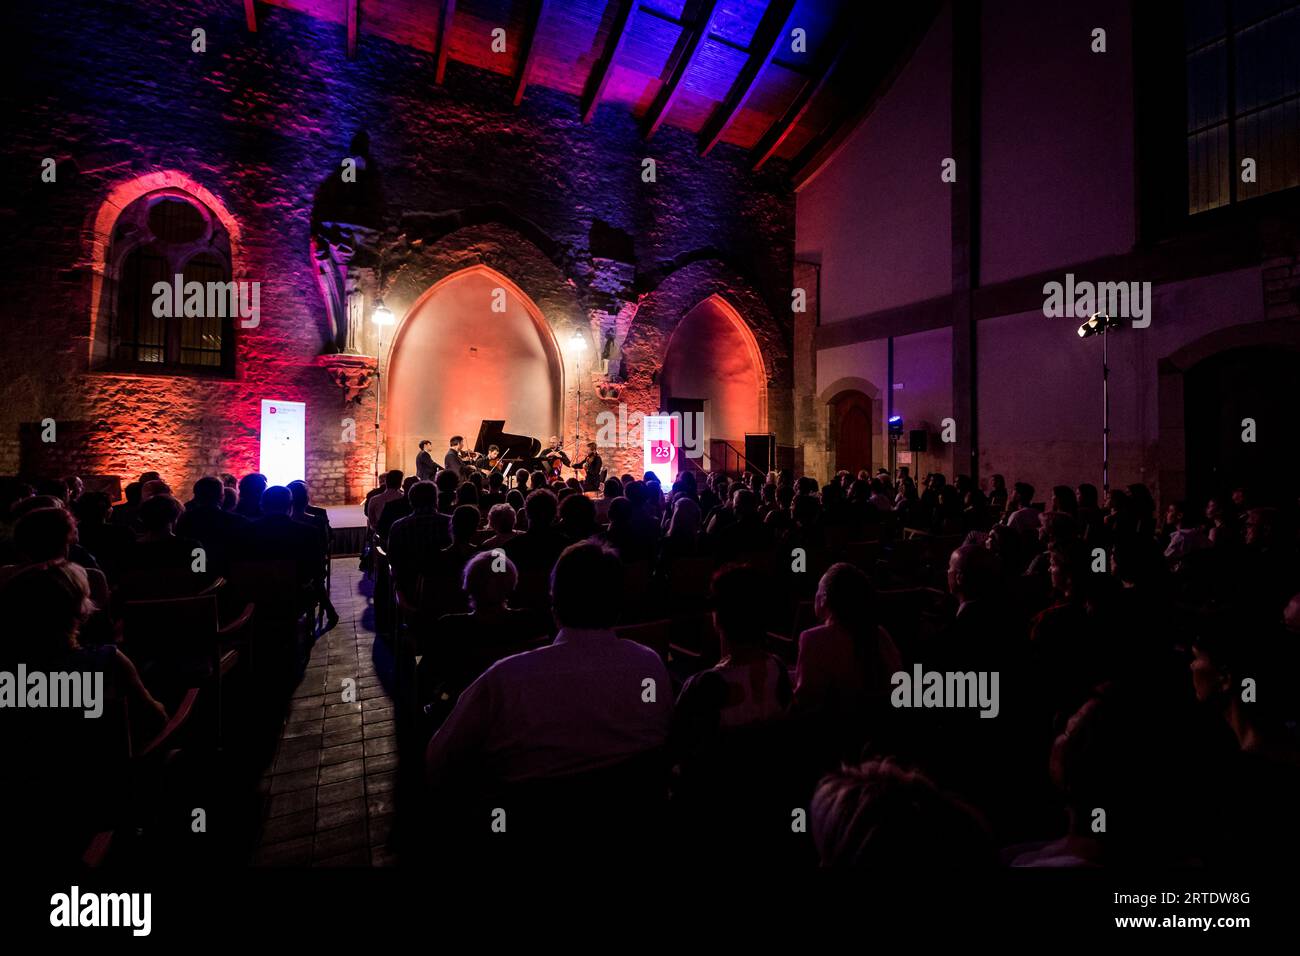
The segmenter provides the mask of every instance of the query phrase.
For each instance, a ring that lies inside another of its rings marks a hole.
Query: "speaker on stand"
[[[775,435],[770,433],[762,434],[746,433],[744,441],[747,466],[746,470],[760,473],[764,475],[775,469]]]

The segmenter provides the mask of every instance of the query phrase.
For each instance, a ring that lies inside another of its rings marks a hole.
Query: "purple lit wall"
[[[1035,0],[1004,0],[984,6],[985,20],[982,32],[981,223],[981,282],[990,283],[1129,250],[1136,236],[1132,201],[1134,141],[1132,94],[1131,4],[1122,0],[1101,0],[1084,4],[1043,3]],[[1093,53],[1089,45],[1095,28],[1106,30],[1106,53]],[[1058,36],[1070,42],[1052,42]]]

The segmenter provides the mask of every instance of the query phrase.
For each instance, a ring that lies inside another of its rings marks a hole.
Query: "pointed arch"
[[[411,471],[418,441],[427,437],[440,446],[453,432],[472,442],[480,419],[503,418],[506,431],[543,438],[563,430],[565,377],[563,356],[553,329],[534,300],[509,277],[480,262],[443,276],[420,295],[399,319],[390,342],[384,342],[381,384],[386,409],[384,434],[386,466]],[[502,312],[494,312],[492,306],[497,290],[501,293]]]

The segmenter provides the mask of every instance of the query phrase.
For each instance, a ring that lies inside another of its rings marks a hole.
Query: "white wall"
[[[867,120],[849,138],[839,155],[796,197],[796,258],[821,264],[820,311],[824,324],[944,294],[951,289],[950,186],[940,181],[941,161],[951,154],[950,73],[952,22],[950,10],[943,10],[915,54]]]

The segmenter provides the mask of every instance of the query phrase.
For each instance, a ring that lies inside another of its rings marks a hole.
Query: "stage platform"
[[[332,556],[360,555],[365,539],[366,520],[360,504],[324,506],[333,532],[333,540],[331,550]]]

